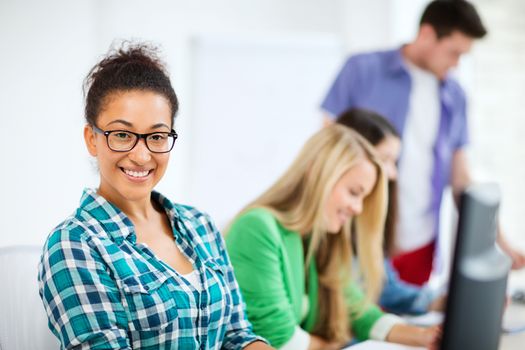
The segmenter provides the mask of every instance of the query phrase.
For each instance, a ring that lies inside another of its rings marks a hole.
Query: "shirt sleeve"
[[[310,343],[310,338],[311,338],[310,334],[298,326],[296,326],[292,338],[279,348],[279,350],[307,350]]]
[[[280,256],[281,252],[277,229],[273,227],[267,218],[255,212],[251,211],[238,218],[232,225],[226,237],[228,251],[234,267],[236,276],[247,304],[247,310],[248,316],[254,327],[255,332],[269,340],[272,346],[279,348],[291,339],[298,325],[284,282],[283,273],[281,269]]]
[[[459,84],[455,83],[451,89],[450,94],[454,97],[457,110],[455,108],[451,129],[451,134],[453,135],[452,144],[454,150],[458,150],[464,148],[469,142],[468,118],[467,117],[467,102],[466,98],[465,93]]]
[[[378,306],[366,300],[365,296],[355,282],[350,282],[345,291],[345,296],[349,310],[352,331],[355,337],[360,340],[366,340],[371,338],[372,329],[376,323],[385,315]]]
[[[226,251],[224,240],[218,230],[208,216],[210,228],[214,231],[221,258],[223,261],[223,268],[225,271],[225,275],[233,301],[233,307],[231,319],[224,337],[224,340],[222,346],[223,349],[240,349],[256,341],[268,342],[263,338],[255,335],[252,329],[252,326],[248,320],[245,313],[245,305],[242,298],[237,281],[234,274],[230,259]]]
[[[421,314],[427,312],[429,306],[438,294],[428,287],[421,287],[402,281],[399,277],[397,273],[393,268],[390,261],[385,260],[385,270],[387,278],[380,298],[380,305],[386,310],[398,314]]]
[[[373,325],[370,331],[369,338],[374,340],[385,341],[388,335],[393,327],[398,324],[404,323],[404,321],[399,317],[395,315],[391,314],[385,314],[377,320]]]
[[[355,97],[358,92],[360,76],[359,72],[358,61],[356,57],[350,57],[346,62],[338,74],[320,107],[329,114],[334,119],[339,115],[355,104]]]
[[[120,300],[118,288],[108,273],[100,257],[79,234],[73,234],[70,230],[62,228],[54,232],[47,241],[39,267],[39,292],[49,319],[49,326],[52,331],[59,339],[64,349],[131,349],[126,333],[127,317]]]

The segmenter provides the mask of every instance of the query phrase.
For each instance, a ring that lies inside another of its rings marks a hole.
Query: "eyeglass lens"
[[[115,131],[108,134],[108,143],[110,148],[116,151],[129,151],[136,145],[138,136],[132,133],[124,131]],[[149,150],[153,152],[165,152],[171,150],[172,147],[175,140],[174,136],[167,133],[159,132],[147,136],[145,140]]]

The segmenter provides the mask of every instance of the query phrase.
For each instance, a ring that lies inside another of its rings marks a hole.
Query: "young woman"
[[[350,129],[341,125],[332,125],[323,129],[310,138],[292,165],[277,182],[239,214],[234,220],[226,235],[227,246],[247,307],[248,316],[256,332],[267,338],[273,346],[283,349],[338,349],[354,336],[358,339],[378,339],[409,344],[430,346],[436,340],[436,329],[423,329],[402,324],[395,316],[385,314],[371,302],[380,292],[383,273],[382,237],[386,205],[386,182],[380,162],[368,142]],[[352,252],[350,230],[353,218],[357,227],[358,255],[363,272],[367,298],[351,280],[350,269]]]
[[[444,306],[444,297],[438,297],[437,293],[426,286],[421,287],[402,281],[393,267],[390,258],[395,252],[395,240],[397,209],[397,188],[396,184],[397,174],[397,161],[399,157],[401,146],[401,141],[398,133],[390,122],[378,114],[368,110],[353,108],[340,115],[337,119],[337,123],[350,127],[361,135],[373,145],[386,173],[388,180],[388,190],[389,194],[388,209],[384,231],[384,245],[386,278],[380,298],[379,303],[384,309],[397,314],[420,314],[432,310],[442,310]]]
[[[164,175],[177,135],[173,128],[178,102],[167,73],[152,48],[142,45],[127,45],[107,56],[90,71],[85,84],[86,97],[84,137],[88,152],[97,159],[100,177],[98,189],[85,189],[79,208],[50,234],[45,245],[39,269],[40,294],[49,318],[50,328],[60,341],[62,348],[103,349],[270,349],[253,332],[244,312],[240,293],[221,236],[208,216],[193,208],[173,203],[153,189]]]

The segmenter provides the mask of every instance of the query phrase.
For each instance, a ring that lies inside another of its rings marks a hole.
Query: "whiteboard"
[[[258,37],[220,36],[207,35],[194,38],[191,45],[191,60],[193,68],[190,79],[191,83],[192,109],[189,122],[191,131],[187,192],[191,204],[209,213],[220,226],[224,226],[240,209],[270,186],[291,163],[308,137],[321,127],[322,119],[319,105],[342,62],[343,52],[341,42],[331,35],[301,35],[289,37],[262,36]]]

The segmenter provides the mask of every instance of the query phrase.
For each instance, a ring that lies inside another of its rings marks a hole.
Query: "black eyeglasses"
[[[144,134],[140,134],[125,130],[116,130],[104,131],[94,125],[91,125],[95,132],[102,134],[106,137],[108,147],[113,151],[118,152],[127,152],[132,150],[137,144],[142,137],[145,141],[146,147],[153,153],[166,153],[171,151],[178,136],[176,132],[172,129],[171,132],[156,132]]]

